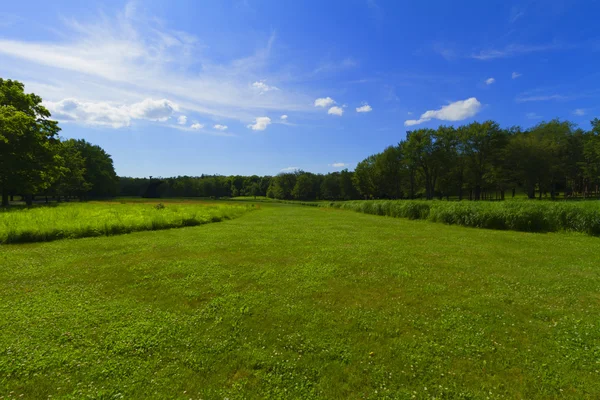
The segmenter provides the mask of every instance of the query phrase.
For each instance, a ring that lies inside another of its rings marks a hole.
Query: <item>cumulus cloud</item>
[[[288,115],[281,115],[280,119],[284,121],[286,121],[288,119]]]
[[[340,168],[347,167],[348,165],[347,163],[339,162],[335,162],[337,163],[328,164],[332,167],[336,168]]]
[[[317,107],[321,107],[325,108],[330,106],[336,103],[332,98],[328,97],[324,98],[319,98],[314,101],[314,106]]]
[[[335,107],[331,107],[328,111],[328,114],[333,115],[342,116],[344,111],[343,108],[337,106],[333,106]]]
[[[520,77],[521,75],[522,77],[522,74],[517,72],[512,72],[512,76],[511,74],[512,79],[516,79]]]
[[[174,112],[178,110],[178,106],[174,103],[166,99],[156,100],[149,98],[137,103],[129,105],[109,103],[110,102],[95,102],[83,101],[73,98],[68,98],[55,102],[46,102],[44,103],[55,118],[61,121],[76,122],[91,125],[120,128],[130,125],[132,119],[141,119],[164,122],[172,116]]]
[[[293,172],[298,170],[300,168],[296,167],[287,167],[282,169],[281,168],[280,172]]]
[[[178,124],[183,125],[185,125],[187,122],[187,117],[184,115],[180,115],[182,116],[179,116],[177,120]]]
[[[180,108],[174,103],[166,99],[156,100],[149,98],[137,103],[131,105],[130,109],[131,117],[139,119],[145,119],[153,121],[165,121],[172,116],[173,113]]]
[[[266,92],[279,90],[280,89],[275,86],[271,86],[267,85],[264,81],[257,81],[252,84],[253,89],[254,89],[260,92],[261,94]]]
[[[212,127],[217,130],[224,131],[228,129],[228,126],[219,124],[217,124]]]
[[[199,123],[195,123],[191,125],[191,128],[195,130],[199,130],[205,127],[204,126],[204,125]]]
[[[367,113],[372,111],[372,107],[369,105],[365,103],[363,106],[356,108],[356,112],[363,113]]]
[[[72,98],[68,98],[55,102],[44,102],[44,104],[52,114],[52,117],[60,121],[71,122],[77,122],[89,125],[117,128],[125,127],[130,125],[131,117],[128,107],[124,106],[120,106],[105,102],[85,102]]]
[[[583,109],[575,109],[573,112],[574,115],[581,116],[585,115],[585,110]]]
[[[496,80],[492,77],[491,77],[487,79],[486,78],[485,83],[486,85],[490,85],[494,83],[495,81]]]
[[[435,119],[446,121],[460,121],[474,116],[481,110],[481,103],[475,98],[474,97],[467,99],[454,102],[442,107],[437,110],[431,110],[424,112],[418,120],[406,120],[404,123],[405,126],[413,126]]]
[[[250,124],[246,126],[255,131],[262,131],[266,129],[269,124],[271,124],[271,119],[268,117],[257,117],[254,124]]]

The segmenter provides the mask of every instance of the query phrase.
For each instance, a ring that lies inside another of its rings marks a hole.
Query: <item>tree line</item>
[[[600,120],[594,119],[589,130],[585,130],[568,121],[555,120],[540,123],[529,129],[517,127],[502,128],[495,121],[475,122],[458,127],[441,126],[436,129],[419,129],[407,132],[406,139],[358,163],[354,171],[346,170],[325,174],[297,171],[271,176],[232,176],[210,175],[163,178],[117,178],[111,157],[103,149],[84,140],[62,140],[58,135],[60,128],[43,105],[40,96],[25,93],[22,82],[0,79],[0,190],[4,207],[12,196],[19,195],[31,205],[34,195],[50,196],[56,199],[76,197],[81,199],[115,196],[176,197],[206,197],[267,196],[274,199],[319,200],[449,198],[476,200],[504,199],[508,191],[513,197],[517,191],[526,193],[529,198],[548,196],[554,199],[562,193],[564,198],[600,196]]]
[[[562,192],[565,198],[598,196],[600,192],[600,120],[594,119],[591,123],[591,129],[587,131],[576,127],[572,122],[556,120],[542,122],[527,130],[516,127],[502,129],[495,121],[475,122],[458,127],[441,126],[437,129],[420,129],[408,132],[405,140],[363,160],[356,166],[354,181],[359,192],[366,198],[409,198],[422,197],[426,199],[455,197],[460,200],[503,199],[508,190],[513,197],[516,191],[525,192],[529,198],[549,196],[554,199]]]
[[[475,122],[458,127],[442,126],[436,129],[420,129],[408,132],[405,140],[359,162],[354,172],[346,170],[327,174],[317,174],[301,171],[282,173],[276,176],[224,176],[176,177],[154,181],[159,185],[156,195],[166,197],[177,196],[194,197],[267,196],[275,199],[318,200],[447,198],[478,200],[504,199],[507,194],[524,193],[530,198],[548,196],[554,199],[562,193],[563,198],[600,196],[600,120],[593,119],[590,130],[579,129],[569,121],[554,120],[540,123],[527,130],[516,127],[503,129],[495,121]],[[121,178],[121,195],[144,195],[150,183],[148,179]]]
[[[25,93],[24,86],[20,81],[0,79],[0,180],[1,206],[6,207],[13,196],[20,196],[30,206],[36,194],[57,199],[100,197],[114,196],[118,194],[118,178],[115,172],[112,159],[101,147],[91,144],[84,140],[63,140],[57,135],[60,131],[57,121],[53,121],[49,112],[42,104],[42,100],[38,95]]]

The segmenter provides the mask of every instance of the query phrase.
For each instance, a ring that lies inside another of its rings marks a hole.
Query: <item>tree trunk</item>
[[[535,199],[535,186],[532,184],[531,183],[528,187],[528,198],[531,199]]]
[[[8,207],[9,205],[9,197],[8,193],[4,188],[2,191],[2,199],[1,206],[4,207]]]
[[[10,200],[11,202],[14,201],[14,195],[10,195]]]
[[[475,199],[476,201],[481,199],[481,189],[480,185],[476,185],[475,188]]]
[[[30,194],[28,194],[23,197],[25,197],[25,201],[27,206],[32,206],[33,202],[33,196]]]

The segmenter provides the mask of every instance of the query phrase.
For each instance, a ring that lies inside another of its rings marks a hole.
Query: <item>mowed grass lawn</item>
[[[7,398],[162,398],[194,399],[311,398],[354,399],[365,398],[600,399],[600,239],[579,234],[539,234],[467,228],[363,214],[342,210],[281,204],[261,204],[261,208],[233,220],[196,227],[43,243],[0,246],[0,396]]]

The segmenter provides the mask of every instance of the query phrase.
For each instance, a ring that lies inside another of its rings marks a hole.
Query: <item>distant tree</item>
[[[75,140],[73,145],[76,150],[82,155],[85,160],[85,180],[90,186],[89,191],[84,195],[94,197],[109,197],[117,194],[118,186],[119,182],[113,166],[113,161],[110,155],[105,152],[100,146],[92,144],[82,139]]]

